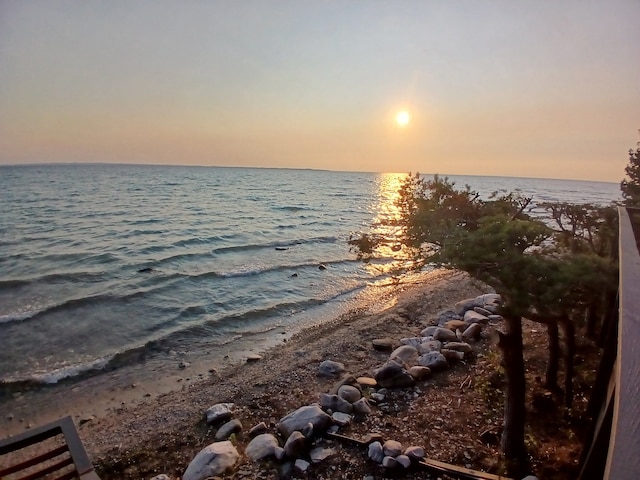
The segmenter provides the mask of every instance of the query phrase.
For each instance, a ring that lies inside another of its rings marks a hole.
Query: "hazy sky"
[[[474,0],[370,1],[366,0],[180,1],[156,0],[62,1],[0,0],[0,164],[47,162],[109,162],[321,168],[341,170],[552,177],[619,181],[623,176],[629,150],[640,138],[640,0]],[[410,112],[411,122],[401,129],[394,118],[402,108]]]

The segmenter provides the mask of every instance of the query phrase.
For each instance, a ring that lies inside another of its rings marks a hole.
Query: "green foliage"
[[[625,178],[621,183],[621,189],[625,205],[635,207],[640,207],[640,146],[638,146],[634,152],[633,148],[629,150],[629,162],[625,169],[628,180]]]
[[[460,190],[446,178],[425,179],[416,174],[407,177],[400,188],[396,206],[401,214],[388,223],[396,233],[395,241],[401,240],[403,251],[413,259],[412,268],[418,268],[428,262],[466,271],[474,277],[490,284],[507,299],[505,313],[522,316],[533,310],[541,314],[560,315],[587,304],[590,296],[607,288],[615,288],[617,271],[610,257],[616,246],[617,214],[614,208],[562,203],[546,203],[538,205],[549,213],[550,220],[530,217],[525,211],[531,200],[513,193],[493,195],[485,201],[468,186]],[[350,239],[351,246],[364,258],[374,257],[381,246],[389,243],[383,234],[366,234]]]

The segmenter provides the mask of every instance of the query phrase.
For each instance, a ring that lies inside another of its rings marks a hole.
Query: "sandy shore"
[[[344,363],[350,374],[371,376],[375,368],[384,362],[386,354],[371,349],[371,339],[385,337],[396,339],[414,335],[431,322],[435,314],[462,299],[479,295],[488,291],[462,273],[438,270],[416,276],[412,282],[380,289],[375,302],[386,307],[375,311],[363,308],[292,335],[283,332],[282,340],[264,353],[260,361],[247,363],[230,352],[226,364],[214,366],[197,363],[159,379],[153,384],[137,384],[135,373],[116,371],[118,387],[104,387],[105,380],[98,377],[86,380],[77,385],[55,389],[45,395],[26,392],[12,400],[11,409],[0,420],[0,431],[13,433],[64,414],[73,415],[89,454],[101,471],[102,478],[149,478],[158,472],[178,477],[196,453],[212,441],[215,432],[204,424],[204,411],[211,405],[221,402],[233,402],[246,431],[261,421],[271,425],[295,408],[317,401],[319,393],[330,391],[334,381],[317,377],[317,365],[326,358]],[[247,460],[234,478],[257,478],[256,467]],[[238,450],[242,451],[248,435],[239,435]],[[465,369],[459,375],[469,375]]]

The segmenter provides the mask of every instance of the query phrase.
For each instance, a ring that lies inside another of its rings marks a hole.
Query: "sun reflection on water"
[[[403,173],[383,173],[376,180],[378,190],[377,203],[373,208],[375,215],[372,223],[371,234],[382,237],[386,240],[377,247],[377,256],[387,260],[367,263],[367,269],[373,274],[389,274],[407,266],[408,257],[401,246],[402,229],[396,222],[402,218],[397,202],[400,197],[400,188],[407,175]]]

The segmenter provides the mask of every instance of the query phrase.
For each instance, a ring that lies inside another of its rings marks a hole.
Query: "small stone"
[[[488,317],[492,315],[493,313],[487,309],[486,309],[482,307],[474,307],[473,311],[488,318]]]
[[[440,351],[442,347],[442,343],[438,340],[428,340],[430,341],[426,341],[419,345],[418,349],[418,353],[421,355],[433,351]]]
[[[435,326],[429,326],[422,330],[420,334],[423,337],[433,337],[433,336],[438,329],[442,327]]]
[[[334,412],[332,415],[332,419],[335,424],[339,426],[345,426],[351,423],[353,418],[352,415],[340,412]]]
[[[372,460],[377,463],[382,463],[384,456],[383,448],[381,443],[378,440],[369,444],[368,449],[368,457]]]
[[[387,440],[383,446],[383,453],[387,456],[395,457],[403,453],[403,449],[402,445],[400,442],[393,440]]]
[[[462,335],[463,339],[468,341],[473,340],[477,340],[480,336],[482,329],[482,325],[475,323],[470,325],[463,331]]]
[[[234,405],[234,403],[220,403],[210,407],[205,413],[206,419],[207,424],[214,424],[229,420],[232,416]]]
[[[361,393],[359,389],[350,385],[342,385],[338,390],[338,396],[346,400],[351,403],[358,401],[362,397]]]
[[[215,438],[218,441],[226,440],[232,435],[240,432],[243,428],[242,423],[237,419],[233,419],[228,422],[224,424],[220,427],[216,433]]]
[[[260,422],[260,423],[251,428],[249,432],[249,436],[252,438],[260,434],[262,434],[267,432],[268,428],[265,422]]]
[[[178,366],[179,369],[185,369],[190,366],[190,363],[185,361],[183,361],[179,363]]]
[[[457,338],[454,332],[446,328],[439,327],[433,334],[433,340],[439,340],[443,342],[457,341]]]
[[[383,338],[379,339],[373,339],[372,344],[374,349],[380,351],[389,351],[393,350],[394,343],[391,339],[387,338]]]
[[[421,460],[424,458],[425,452],[423,448],[419,446],[410,446],[404,451],[404,455],[408,456],[411,459],[413,459],[417,461]]]
[[[382,446],[383,439],[383,435],[379,433],[373,432],[374,433],[369,433],[364,436],[362,440],[365,444],[370,444],[374,442],[379,442]]]
[[[464,353],[459,351],[447,349],[443,348],[440,353],[445,357],[448,362],[452,362],[461,361],[464,359]]]
[[[390,388],[401,388],[411,386],[413,385],[415,381],[402,365],[392,360],[389,360],[381,367],[376,371],[375,376],[376,381],[381,387]]]
[[[410,365],[414,363],[418,356],[418,351],[414,346],[408,345],[402,345],[394,350],[390,355],[389,359],[397,362],[397,363]]]
[[[468,324],[477,323],[484,324],[488,323],[489,320],[487,316],[483,315],[480,314],[472,310],[470,310],[465,313],[464,318],[465,322]]]
[[[397,468],[399,464],[398,463],[394,457],[389,456],[385,456],[382,461],[382,465],[384,468],[391,469]]]
[[[182,477],[183,480],[202,480],[219,475],[232,468],[240,458],[240,456],[235,447],[228,441],[213,443],[201,450],[189,464]]]
[[[314,463],[318,463],[323,461],[335,454],[335,450],[331,448],[317,447],[309,452],[309,456],[313,464]]]
[[[344,372],[346,366],[342,363],[329,360],[324,360],[320,365],[318,370],[319,374],[323,376],[332,377],[337,376]]]
[[[473,351],[472,347],[468,344],[463,342],[449,342],[444,345],[445,349],[458,351],[467,354],[471,353]]]
[[[401,454],[396,457],[395,458],[396,462],[400,465],[405,468],[405,469],[410,467],[411,465],[411,459],[406,455]]]
[[[305,429],[308,429],[308,424],[311,423],[313,434],[319,434],[325,431],[332,423],[331,417],[322,410],[318,404],[301,407],[290,413],[281,419],[278,424],[278,430],[283,437],[287,438],[295,430],[300,430],[306,437]]]
[[[418,365],[420,366],[414,366],[409,369],[408,372],[415,380],[422,380],[431,376],[431,369],[428,367]]]
[[[371,387],[375,388],[377,385],[377,383],[375,379],[370,377],[358,377],[356,380],[357,383],[363,387]]]
[[[149,480],[172,480],[170,479],[172,478],[165,474],[162,474],[155,476]]]
[[[262,434],[255,437],[247,446],[245,452],[254,462],[270,456],[275,456],[276,450],[279,446],[277,439],[272,434]]]
[[[444,326],[444,328],[450,329],[451,330],[455,332],[457,330],[466,328],[467,324],[462,320],[451,320],[447,322],[446,322]]]
[[[422,366],[429,367],[432,371],[442,370],[448,367],[448,363],[446,357],[442,353],[438,352],[429,352],[419,357],[418,362]]]
[[[364,414],[370,414],[372,410],[370,405],[366,398],[360,398],[359,400],[353,403],[353,409],[355,413]]]
[[[336,411],[344,413],[350,413],[353,411],[353,407],[351,403],[343,398],[337,395],[331,395],[322,393],[320,396],[320,405],[323,409],[327,410]]]
[[[307,471],[311,464],[308,462],[302,459],[297,459],[294,465],[296,469],[303,473]]]
[[[249,362],[247,363],[256,362],[262,359],[263,358],[261,355],[255,354],[252,354],[248,355],[246,361]]]
[[[300,456],[306,449],[307,442],[307,438],[299,431],[294,431],[288,438],[284,446],[284,448],[286,455],[292,458],[296,458]]]

